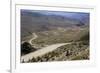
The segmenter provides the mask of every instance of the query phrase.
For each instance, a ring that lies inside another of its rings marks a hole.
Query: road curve
[[[34,52],[28,54],[21,57],[21,63],[24,59],[25,62],[28,61],[28,60],[33,58],[33,57],[37,58],[35,57],[41,56],[56,49],[59,47],[64,46],[62,45],[72,44],[70,43],[60,43],[56,44],[50,45],[47,47],[45,47],[41,49]]]
[[[30,39],[29,42],[32,46],[33,45],[32,42],[34,40],[38,37],[36,34],[37,33],[32,33],[33,37],[33,38]]]

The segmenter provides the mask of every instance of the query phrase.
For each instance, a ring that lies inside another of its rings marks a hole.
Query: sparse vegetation
[[[83,28],[79,29],[73,28],[73,31],[72,28],[68,30],[65,29],[67,28],[62,28],[66,30],[65,31],[61,30],[54,30],[46,32],[45,33],[45,34],[40,32],[36,35],[40,36],[36,39],[32,41],[34,43],[40,45],[48,45],[58,43],[64,43],[77,41],[81,39],[82,40],[83,39],[84,41],[85,35],[89,32],[87,31],[88,29]],[[56,32],[56,34],[54,34],[52,33]],[[88,38],[87,36],[89,35],[85,36]],[[82,30],[81,31],[81,29],[82,29]],[[46,33],[47,33],[47,34],[46,35]]]
[[[73,60],[88,60],[89,58],[89,50],[88,46],[89,48],[88,44],[85,44],[84,46],[83,42],[76,42],[71,44],[63,46],[62,46],[53,51],[43,55],[36,58],[33,57],[32,59],[27,62],[40,62],[53,61],[60,61]]]
[[[48,15],[49,11],[47,14],[42,13],[39,11],[28,11],[22,10],[21,13],[21,53],[21,57],[32,52],[34,52],[42,49],[43,48],[48,46],[51,45],[59,43],[72,43],[67,45],[61,46],[57,48],[52,51],[49,51],[49,53],[46,53],[37,57],[33,57],[33,54],[32,57],[27,61],[26,62],[23,58],[21,62],[23,63],[40,62],[55,61],[59,61],[76,60],[89,60],[90,57],[89,52],[90,52],[89,45],[90,36],[89,25],[89,16],[87,13],[84,19],[84,21],[83,18],[82,19],[74,19],[77,18],[76,16],[71,18],[66,17],[68,16],[59,15],[59,12],[57,16],[55,13],[55,11],[53,15],[52,16],[53,11],[49,12],[52,14]],[[34,37],[33,33],[35,33],[37,37],[38,38],[32,39]],[[83,16],[84,17],[85,14],[83,13],[82,18]],[[80,14],[79,12],[79,18],[81,15]],[[61,12],[64,13],[65,15],[65,12]],[[30,41],[31,38],[31,43]],[[22,43],[23,42],[24,40],[24,43]]]

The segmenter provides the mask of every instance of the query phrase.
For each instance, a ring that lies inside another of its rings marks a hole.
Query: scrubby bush
[[[25,41],[22,45],[21,43],[21,55],[23,55],[27,54],[36,50],[34,47],[32,47],[30,43],[26,42]]]

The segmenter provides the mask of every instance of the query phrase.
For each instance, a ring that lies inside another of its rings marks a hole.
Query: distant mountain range
[[[77,27],[85,25],[89,25],[89,13],[83,13],[69,12],[65,12],[51,11],[40,11],[26,10],[21,10],[21,35],[22,37],[27,36],[27,35],[32,33],[33,32],[43,31],[52,29],[58,27],[68,27],[79,26]]]
[[[28,14],[29,12],[31,16],[32,15],[35,16],[33,15],[37,16],[40,15],[38,16],[45,15],[49,15],[56,16],[60,16],[73,19],[79,20],[84,23],[87,24],[85,23],[89,23],[89,20],[90,14],[85,12],[70,12],[56,11],[47,11],[43,10],[45,11],[41,10],[42,11],[38,10],[33,10],[35,11],[31,10],[22,10],[20,11],[24,14]]]

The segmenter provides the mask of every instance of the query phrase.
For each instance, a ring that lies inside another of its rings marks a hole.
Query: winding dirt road
[[[33,45],[32,41],[36,39],[38,36],[37,37],[36,33],[32,33],[33,37],[33,38],[30,39],[29,42],[32,46]]]
[[[24,59],[25,62],[28,61],[28,60],[33,58],[33,57],[37,58],[35,57],[41,56],[54,50],[58,48],[59,47],[69,44],[72,44],[70,43],[59,43],[57,44],[50,45],[47,47],[41,48],[40,50],[30,53],[21,57],[21,63]],[[30,40],[30,42],[31,42],[31,41]]]

